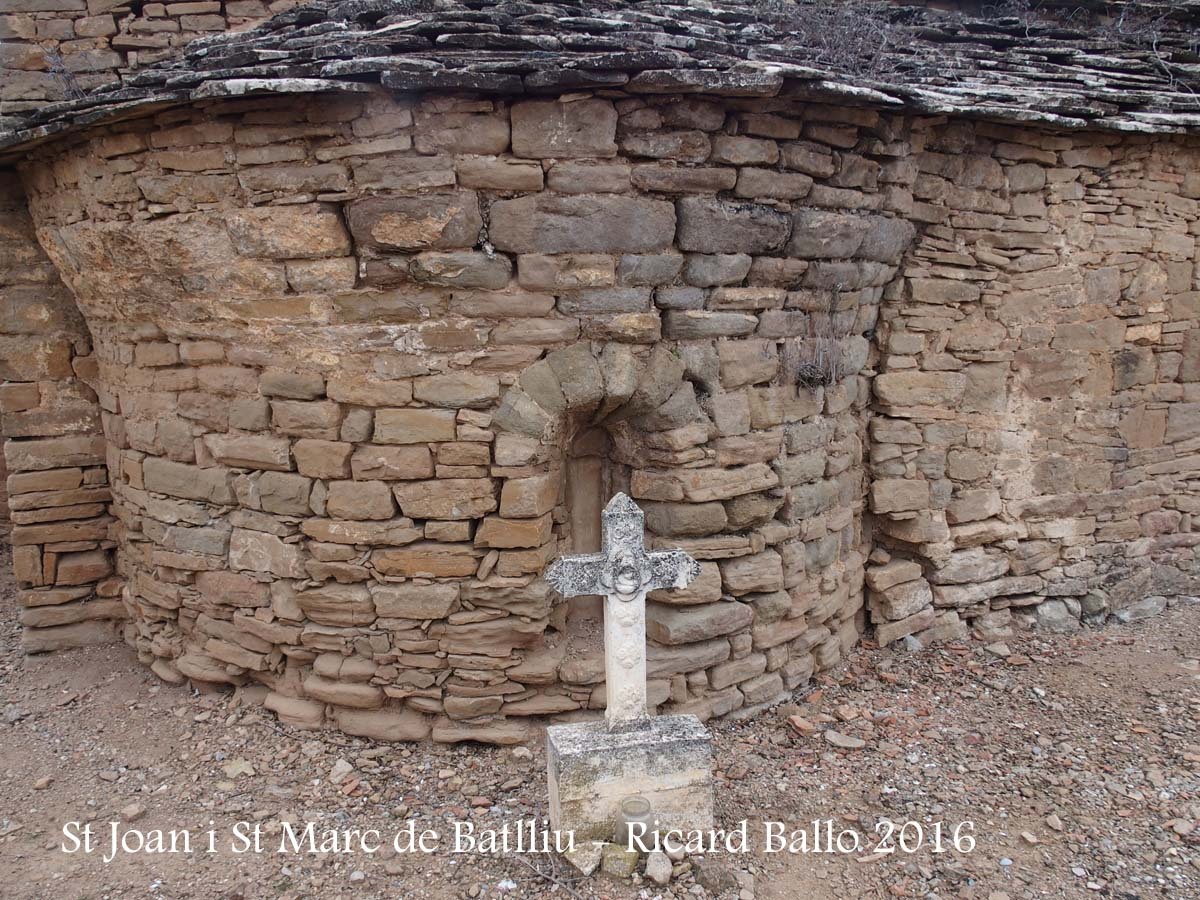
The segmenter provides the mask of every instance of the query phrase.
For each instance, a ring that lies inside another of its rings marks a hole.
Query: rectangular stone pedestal
[[[649,800],[657,829],[710,830],[713,826],[713,798],[710,735],[695,715],[655,717],[627,730],[610,732],[604,723],[561,725],[547,727],[547,747],[551,829],[574,832],[576,841],[613,839],[621,799],[636,794]]]

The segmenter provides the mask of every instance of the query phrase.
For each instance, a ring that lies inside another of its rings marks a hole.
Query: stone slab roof
[[[1115,3],[1080,0],[1042,17],[992,14],[975,18],[874,0],[752,0],[605,2],[495,0],[324,0],[291,9],[250,30],[195,40],[178,55],[76,99],[46,106],[0,130],[0,153],[10,155],[56,135],[168,105],[250,94],[346,90],[465,91],[511,95],[612,88],[644,93],[698,92],[735,96],[793,95],[802,98],[1065,127],[1145,132],[1200,132],[1200,0]],[[1096,24],[1085,8],[1117,10],[1107,24]]]

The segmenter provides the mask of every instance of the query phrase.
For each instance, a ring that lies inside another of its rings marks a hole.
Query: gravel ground
[[[1006,899],[1047,897],[1200,898],[1200,604],[1182,601],[1154,620],[1071,636],[1020,636],[1004,646],[952,645],[920,653],[862,648],[840,670],[797,695],[796,701],[749,722],[715,726],[718,825],[731,829],[747,819],[750,851],[688,856],[665,888],[643,879],[581,878],[565,861],[543,853],[451,853],[456,821],[481,831],[546,815],[544,759],[541,749],[388,745],[283,727],[256,706],[254,693],[198,694],[160,683],[120,645],[27,659],[19,653],[12,584],[0,585],[0,863],[1,895],[22,898],[636,897],[847,898],[901,897]],[[440,833],[432,853],[277,853],[281,838],[312,821],[320,834],[377,827],[387,840],[409,824]],[[175,830],[177,852],[124,852],[105,863],[113,821],[131,837]],[[800,850],[798,829],[807,831],[807,852],[766,852],[766,822],[776,822]],[[262,852],[233,853],[234,825],[260,831]],[[63,850],[90,822],[95,834],[93,852]],[[851,853],[823,852],[829,829]],[[182,852],[182,830],[191,836],[191,852]]]

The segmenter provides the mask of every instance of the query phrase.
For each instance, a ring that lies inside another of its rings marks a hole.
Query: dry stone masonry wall
[[[94,344],[130,642],[162,678],[213,684],[258,681],[271,688],[268,704],[289,722],[399,739],[522,741],[532,716],[596,716],[604,705],[602,654],[538,576],[550,558],[573,549],[566,473],[576,453],[611,460],[611,490],[626,489],[645,508],[652,545],[685,547],[704,567],[691,588],[651,598],[649,617],[651,703],[663,711],[746,716],[838,661],[864,629],[864,448],[873,332],[885,290],[897,296],[899,264],[917,231],[908,220],[916,171],[907,121],[871,111],[779,100],[574,94],[558,99],[511,102],[449,95],[407,99],[369,90],[319,98],[224,101],[109,128],[43,153],[23,171],[40,237],[84,313]]]
[[[140,68],[167,58],[192,39],[232,29],[242,29],[295,5],[298,0],[188,0],[172,3],[145,2],[141,0],[0,0],[0,67],[5,71],[0,86],[0,122],[57,101],[67,100],[136,72]]]
[[[0,398],[0,426],[8,500],[6,514],[15,576],[21,587],[18,596],[23,647],[30,653],[114,639],[113,621],[126,618],[119,596],[122,583],[113,576],[110,494],[97,395],[97,366],[90,335],[72,298],[36,240],[22,189],[10,172],[0,180]]]
[[[1097,135],[1053,135],[999,125],[956,123],[922,128],[925,150],[910,159],[915,175],[911,216],[923,229],[905,264],[903,280],[885,298],[878,338],[884,353],[874,385],[876,415],[870,425],[871,498],[877,546],[867,576],[877,637],[882,644],[913,634],[939,639],[973,633],[997,641],[1023,623],[1061,632],[1114,617],[1124,620],[1162,610],[1165,595],[1196,592],[1196,452],[1200,442],[1200,268],[1200,147],[1195,140]]]

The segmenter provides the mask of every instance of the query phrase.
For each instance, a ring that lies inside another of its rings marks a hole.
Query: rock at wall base
[[[183,675],[174,664],[172,661],[161,658],[156,658],[150,665],[151,671],[159,678],[165,682],[174,685],[182,684],[185,680]]]
[[[547,752],[551,829],[573,832],[576,841],[613,839],[621,799],[635,794],[647,798],[659,828],[707,831],[713,827],[713,791],[711,769],[711,740],[708,732],[694,715],[655,717],[627,730],[609,731],[605,723],[595,723],[551,726],[547,728]]]
[[[1139,621],[1159,615],[1167,608],[1168,603],[1166,598],[1162,596],[1150,596],[1127,606],[1113,614],[1113,619],[1123,624]]]
[[[113,643],[119,639],[118,628],[121,623],[110,620],[96,620],[43,628],[25,628],[21,636],[22,651],[28,655]]]

